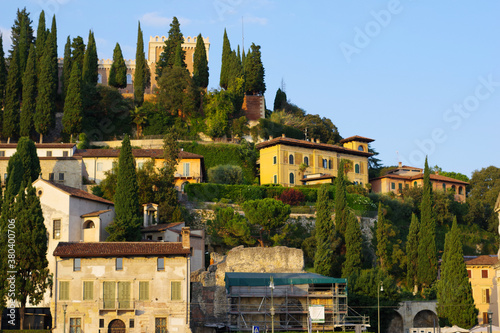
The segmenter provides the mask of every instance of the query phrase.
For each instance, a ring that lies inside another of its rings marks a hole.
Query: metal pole
[[[272,333],[274,333],[274,316],[275,312],[273,300],[273,293],[274,285],[273,276],[270,277],[271,299],[271,309],[270,309],[272,320]]]
[[[378,310],[378,333],[380,333],[381,332],[380,327],[380,291],[383,291],[383,281],[379,281],[379,283],[377,287],[378,291]]]

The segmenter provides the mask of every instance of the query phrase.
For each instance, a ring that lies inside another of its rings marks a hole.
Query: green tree
[[[21,107],[20,122],[20,136],[30,136],[34,128],[33,125],[33,119],[36,109],[37,81],[36,56],[36,52],[32,43],[26,68],[23,78],[23,85],[22,98],[23,102]]]
[[[26,184],[30,184],[38,178],[41,172],[41,168],[36,148],[35,143],[27,137],[21,137],[18,142],[16,152],[19,154],[23,169],[23,180]]]
[[[274,103],[273,111],[275,111],[285,109],[287,102],[287,96],[285,92],[280,89],[282,88],[278,88],[278,89],[275,96]]]
[[[17,49],[19,53],[24,53],[23,56],[19,54],[18,55],[19,58],[24,59],[24,66],[26,63],[29,51],[29,46],[35,41],[34,32],[32,25],[32,21],[29,16],[30,14],[24,7],[22,10],[17,9],[16,18],[13,25],[11,29],[11,35],[12,47],[9,53],[9,62],[12,60],[14,51]]]
[[[212,138],[218,138],[222,137],[227,133],[229,117],[234,111],[234,106],[232,102],[230,93],[226,91],[223,90],[210,92],[206,95],[204,109],[206,116],[205,120],[206,128],[205,133]]]
[[[24,175],[24,169],[21,158],[20,154],[16,151],[9,159],[7,170],[7,176],[3,204],[9,205],[13,202],[15,197],[19,191]],[[2,210],[2,215],[7,217],[9,214],[9,210]]]
[[[85,52],[86,48],[82,36],[78,36],[74,38],[73,39],[71,46],[72,50],[71,58],[72,62],[76,62],[79,64],[80,68],[83,68]],[[70,73],[72,67],[72,65],[69,70]]]
[[[113,63],[110,69],[108,80],[108,85],[118,88],[125,88],[127,85],[127,69],[122,53],[120,46],[117,42],[115,48],[113,52]]]
[[[345,177],[344,173],[345,165],[345,160],[341,160],[338,170],[337,177],[335,180],[335,185],[336,189],[335,194],[335,223],[336,229],[343,237],[345,234],[347,223],[348,206],[347,206]]]
[[[46,22],[44,10],[42,10],[39,16],[39,20],[38,24],[36,40],[35,44],[36,56],[37,60],[36,61],[37,74],[39,75],[45,47],[45,44],[48,36],[48,32],[46,28]],[[66,61],[65,57],[64,61]],[[65,56],[66,57],[66,53]]]
[[[342,266],[342,277],[347,278],[354,273],[359,271],[362,267],[363,257],[363,239],[360,226],[358,221],[353,212],[349,212],[347,219],[347,226],[346,230],[345,239],[346,249],[345,260]]]
[[[136,53],[136,69],[134,75],[134,100],[137,105],[141,106],[144,101],[144,93],[146,85],[147,77],[149,70],[145,59],[144,46],[143,35],[139,21],[138,26],[138,31]]]
[[[467,199],[467,203],[469,206],[469,211],[466,216],[465,219],[469,225],[479,224],[480,225],[492,232],[496,232],[498,229],[498,214],[494,213],[494,209],[496,201],[500,192],[500,168],[494,166],[491,166],[474,171],[470,180],[470,191]]]
[[[215,210],[215,218],[207,221],[207,233],[210,237],[211,245],[221,248],[220,252],[224,253],[230,249],[240,245],[251,245],[255,244],[255,240],[251,235],[251,226],[245,217],[236,212],[230,207],[224,207],[218,206]]]
[[[432,286],[432,284],[437,280],[437,265],[435,231],[435,222],[432,209],[432,186],[430,182],[430,170],[426,158],[424,170],[423,185],[423,195],[420,209],[421,213],[419,232],[418,260],[417,273],[418,284],[424,289]]]
[[[18,53],[15,49],[11,61],[7,79],[7,84],[5,94],[5,105],[3,113],[3,136],[8,138],[9,142],[11,137],[16,137],[18,133],[19,116],[20,108],[21,86],[21,76],[19,68],[19,62]]]
[[[390,221],[386,220],[382,207],[382,203],[379,202],[377,223],[376,224],[376,234],[377,246],[376,253],[378,266],[383,270],[389,270],[391,267],[391,259],[392,253],[390,237],[393,237],[395,234],[391,226]]]
[[[51,29],[49,35],[45,44],[49,44],[48,52],[50,52],[51,59],[50,63],[51,67],[52,81],[53,81],[52,88],[53,88],[52,95],[56,98],[58,91],[59,81],[58,62],[57,47],[58,49],[57,40],[57,33],[56,20],[55,15],[53,15]]]
[[[77,134],[81,132],[82,126],[83,105],[81,93],[81,74],[78,63],[74,62],[65,101],[64,106],[64,111],[62,120],[63,126],[63,130],[65,133],[70,135],[70,142],[73,142],[73,134]]]
[[[193,80],[196,86],[203,89],[207,89],[209,78],[209,71],[208,62],[205,45],[201,32],[197,37],[196,48],[195,46],[193,65]]]
[[[475,308],[471,284],[468,277],[466,266],[463,257],[463,252],[462,245],[456,219],[456,217],[453,222],[451,230],[446,234],[445,245],[441,267],[441,277],[438,283],[438,303],[437,310],[442,325],[450,326],[455,325],[465,328],[470,328],[477,324],[477,320],[478,310]]]
[[[316,273],[328,276],[332,275],[334,263],[334,252],[332,249],[332,242],[335,238],[335,226],[331,217],[331,210],[329,200],[328,185],[322,185],[318,190],[316,205],[316,218],[315,229],[316,247],[317,247],[314,259],[314,269]]]
[[[232,184],[230,185],[242,184],[243,180],[243,176],[242,167],[235,165],[219,165],[208,169],[207,173],[209,182],[211,183],[224,184]]]
[[[412,216],[408,235],[406,244],[407,266],[407,287],[413,290],[416,285],[417,287],[417,274],[418,252],[418,243],[419,223],[418,219],[416,215],[412,213]]]
[[[3,48],[3,38],[1,32],[0,34],[0,109],[2,109],[4,105],[4,97],[7,79],[7,69],[5,61],[5,54]]]
[[[264,68],[262,63],[261,58],[260,46],[256,45],[252,42],[251,48],[251,52],[248,53],[245,60],[245,66],[246,86],[245,86],[247,94],[258,95],[262,95],[266,90],[266,86],[264,80]]]
[[[43,142],[43,135],[47,134],[52,127],[54,121],[53,113],[55,109],[55,102],[56,96],[54,95],[55,85],[52,74],[52,43],[47,42],[42,63],[42,67],[40,71],[40,75],[38,78],[38,92],[34,122],[36,132],[40,134],[40,143]]]
[[[172,220],[175,211],[179,209],[178,196],[177,191],[174,185],[175,177],[175,173],[177,169],[177,165],[179,160],[179,153],[180,149],[177,142],[177,134],[173,131],[169,131],[169,133],[165,135],[163,144],[164,156],[164,162],[162,166],[159,170],[159,174],[156,183],[157,190],[155,199],[159,206],[160,217],[166,221]]]
[[[219,84],[222,89],[227,89],[227,88],[229,84],[229,76],[231,57],[231,49],[230,42],[227,35],[226,29],[224,29],[223,41],[222,56],[220,76],[220,82]]]
[[[157,77],[161,77],[163,72],[167,68],[172,68],[175,62],[176,52],[178,45],[182,45],[184,38],[182,33],[180,30],[180,24],[177,18],[174,16],[171,24],[170,25],[170,29],[168,34],[168,38],[165,42],[164,51],[160,55],[159,59],[156,65],[156,73]],[[187,67],[184,61],[185,57],[185,51],[181,50],[182,65],[183,69]]]
[[[263,247],[270,244],[275,236],[277,235],[279,229],[283,227],[290,214],[290,206],[278,200],[270,198],[247,201],[243,203],[242,208],[247,218],[252,226],[257,229],[259,245]]]
[[[107,241],[139,241],[141,238],[141,211],[138,196],[138,188],[135,161],[130,143],[129,135],[125,135],[120,152],[118,164],[118,171],[116,187],[116,191],[114,196],[115,208],[115,219],[106,229],[109,234]]]
[[[70,36],[68,36],[67,39],[64,50],[63,66],[62,81],[62,99],[65,100],[66,94],[68,88],[71,75],[72,66],[73,62],[71,55],[71,43]]]
[[[82,71],[82,82],[86,85],[93,86],[97,86],[98,76],[98,58],[94,36],[94,33],[91,31],[89,31],[88,44],[84,56]]]

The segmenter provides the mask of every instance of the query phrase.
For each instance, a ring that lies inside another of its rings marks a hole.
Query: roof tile
[[[106,257],[129,256],[151,256],[174,255],[181,255],[190,254],[190,249],[182,247],[182,243],[178,242],[60,242],[54,251],[53,255],[65,258],[92,257]]]

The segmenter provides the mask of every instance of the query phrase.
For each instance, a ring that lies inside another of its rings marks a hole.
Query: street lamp
[[[487,314],[488,318],[489,326],[489,333],[492,333],[492,318],[493,314],[490,310]]]
[[[274,318],[275,312],[273,300],[273,289],[275,288],[274,283],[273,276],[271,276],[270,279],[270,283],[269,287],[271,288],[271,306],[270,310],[272,321],[272,333],[274,333]]]
[[[67,304],[63,304],[62,306],[63,308],[64,318],[63,333],[66,333],[66,314],[67,306],[68,306]]]
[[[380,292],[383,291],[383,281],[380,281],[378,285],[378,333],[380,333]]]

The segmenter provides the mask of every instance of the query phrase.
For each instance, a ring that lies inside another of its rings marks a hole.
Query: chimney
[[[320,139],[318,137],[316,140],[316,143],[320,143]]]
[[[282,134],[282,138],[285,138],[285,134]]]
[[[402,162],[398,162],[398,167],[401,168],[402,168]]]
[[[185,249],[190,249],[190,227],[182,227],[181,235],[182,237],[182,247]]]
[[[269,137],[269,140],[273,140],[273,136],[271,134]]]

